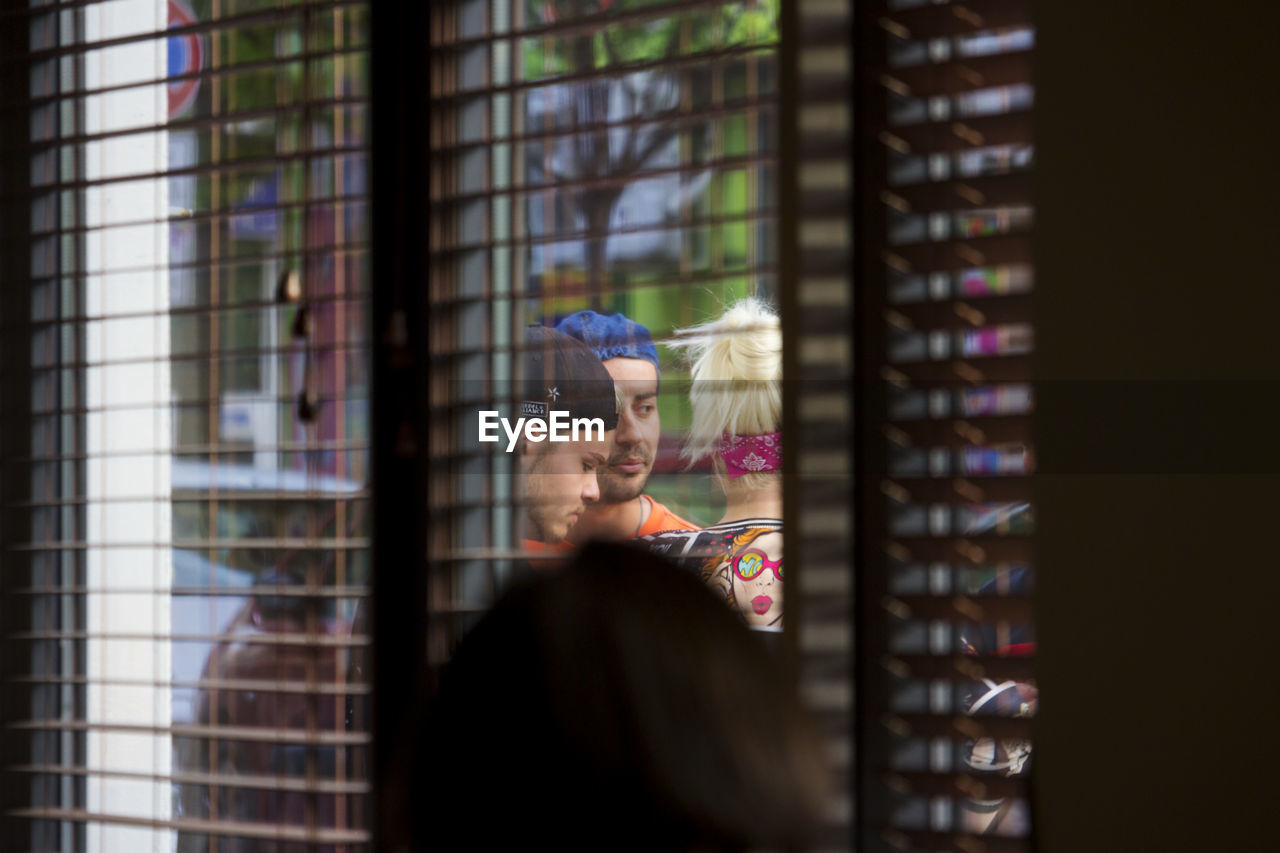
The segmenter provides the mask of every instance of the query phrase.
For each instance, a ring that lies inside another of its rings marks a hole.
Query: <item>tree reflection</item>
[[[530,144],[526,150],[528,185],[549,188],[550,194],[529,196],[528,220],[533,238],[574,235],[574,241],[534,249],[534,273],[577,267],[597,309],[607,300],[611,264],[632,264],[659,271],[678,265],[680,235],[666,225],[680,221],[683,210],[704,200],[714,170],[689,168],[711,157],[712,125],[705,117],[691,120],[691,104],[709,101],[714,78],[734,51],[777,44],[778,0],[727,4],[716,7],[616,18],[651,3],[616,3],[611,0],[530,1],[526,12],[532,28],[581,21],[579,26],[525,39],[521,46],[525,80],[548,80],[546,85],[531,90],[525,103],[527,128],[564,134]],[[619,206],[625,195],[634,197],[626,210]]]

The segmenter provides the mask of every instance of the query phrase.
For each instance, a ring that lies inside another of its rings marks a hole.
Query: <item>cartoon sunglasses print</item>
[[[738,577],[744,580],[752,580],[766,568],[772,569],[777,580],[783,580],[783,567],[782,560],[769,560],[763,552],[755,549],[749,549],[733,558],[732,563],[733,570]]]

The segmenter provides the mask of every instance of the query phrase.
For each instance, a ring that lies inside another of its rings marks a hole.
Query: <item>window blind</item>
[[[548,324],[581,309],[623,313],[647,326],[661,347],[673,330],[710,319],[726,304],[749,294],[777,300],[777,59],[779,5],[775,2],[611,2],[607,0],[462,0],[432,5],[431,29],[429,271],[430,348],[429,657],[434,666],[447,661],[457,640],[503,585],[515,560],[525,558],[516,534],[520,502],[511,458],[475,442],[477,411],[509,405],[525,323]],[[687,473],[678,458],[689,403],[676,356],[662,348],[662,437],[646,493],[695,515],[708,512],[708,466]]]
[[[1030,431],[1032,327],[1031,200],[1034,29],[1028,4],[1015,2],[929,2],[893,0],[863,5],[858,21],[864,80],[859,88],[862,312],[861,457],[865,462],[861,501],[860,716],[861,845],[864,850],[1025,850],[1030,829],[1026,785],[1031,760],[1030,723],[1038,702],[1032,666],[1035,640],[1030,607],[1035,571],[1032,547],[1034,447]]]
[[[855,478],[858,474],[853,438],[858,428],[853,340],[855,279],[854,219],[856,192],[852,153],[855,126],[849,97],[856,77],[853,4],[846,2],[786,3],[782,56],[782,142],[780,164],[783,199],[779,237],[787,338],[785,420],[790,425],[786,455],[795,462],[787,478],[785,501],[788,558],[796,568],[788,617],[796,627],[791,646],[800,689],[821,735],[833,774],[818,850],[851,850],[855,843],[854,727],[855,697]]]
[[[3,337],[24,346],[6,350],[3,463],[6,721],[13,738],[6,753],[7,818],[15,845],[34,850],[220,850],[351,849],[366,844],[363,767],[369,732],[348,727],[348,705],[369,688],[351,659],[367,642],[352,623],[369,581],[367,250],[368,3],[262,0],[39,2],[6,11],[4,156],[7,229]]]

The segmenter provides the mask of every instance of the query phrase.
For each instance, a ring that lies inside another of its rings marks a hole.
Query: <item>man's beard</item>
[[[567,537],[569,503],[564,500],[557,500],[553,489],[547,488],[545,477],[559,477],[559,474],[546,474],[546,456],[551,450],[541,450],[525,476],[523,500],[530,537],[535,541],[553,545],[562,541]],[[571,511],[580,515],[585,512],[585,505],[580,503]]]
[[[612,471],[610,466],[636,454],[630,453],[612,460],[608,464],[597,471],[597,475],[601,504],[621,504],[635,499],[643,492],[652,469],[652,458],[648,456],[641,456],[645,467],[641,473],[631,475],[619,474]]]
[[[561,506],[549,503],[539,504],[528,505],[526,509],[532,540],[548,544],[557,544],[565,538],[566,532],[559,532],[556,528],[565,523],[565,514]],[[578,512],[586,511],[584,507],[579,507]]]

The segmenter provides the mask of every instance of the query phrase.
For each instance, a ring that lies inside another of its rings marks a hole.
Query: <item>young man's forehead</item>
[[[615,382],[623,386],[626,394],[630,396],[644,393],[643,388],[650,385],[656,390],[658,379],[658,372],[656,366],[646,359],[623,357],[605,359],[602,363]]]
[[[597,438],[597,430],[580,430],[579,439],[560,442],[546,442],[547,450],[567,455],[577,455],[586,456],[592,454],[598,454],[607,455],[616,431],[612,430],[605,431],[602,438]]]
[[[602,438],[584,438],[572,443],[578,453],[586,457],[599,457],[603,458],[608,457],[615,433],[614,429],[605,432]]]
[[[604,432],[602,437],[595,437],[599,434],[594,432],[590,438],[584,436],[574,443],[582,453],[607,452],[612,443],[616,430],[609,430]]]
[[[607,453],[612,443],[616,430],[605,431],[602,438],[597,438],[598,432],[595,428],[579,427],[579,439],[572,440],[570,431],[566,428],[566,433],[571,437],[564,441],[553,441],[547,440],[535,443],[540,453],[568,456],[585,455],[591,453]]]

